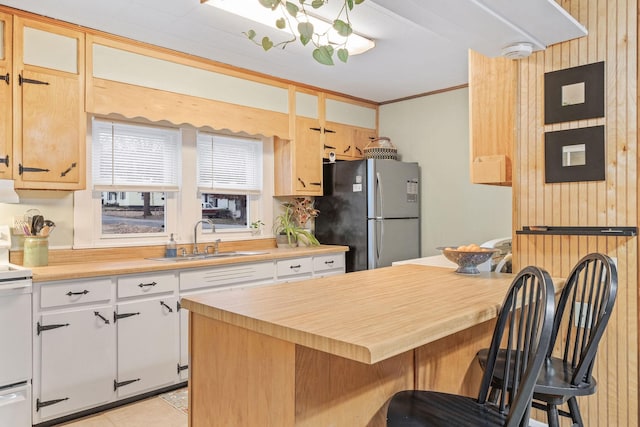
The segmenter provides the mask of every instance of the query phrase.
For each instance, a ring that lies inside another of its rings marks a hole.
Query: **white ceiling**
[[[278,37],[276,30],[248,21],[193,0],[2,0],[2,4],[72,23],[206,58],[227,64],[377,102],[382,102],[412,96],[467,83],[467,49],[471,48],[489,56],[499,56],[503,47],[516,42],[529,42],[538,50],[552,44],[585,35],[586,30],[552,0],[368,0],[354,8],[350,16],[355,31],[376,41],[376,48],[364,54],[350,57],[347,64],[337,61],[333,67],[319,64],[311,57],[311,48],[294,45],[266,52],[246,39],[242,32],[254,28],[259,35]],[[328,6],[320,9],[328,19],[336,17],[330,11],[342,4],[342,0],[329,0]]]

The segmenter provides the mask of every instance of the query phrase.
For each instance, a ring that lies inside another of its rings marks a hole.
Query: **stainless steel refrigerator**
[[[322,244],[336,244],[349,246],[350,250],[346,255],[346,272],[356,271],[388,266],[395,261],[420,257],[420,187],[419,183],[420,171],[418,164],[389,160],[368,159],[359,161],[342,161],[324,164],[323,169],[324,196],[316,197],[315,207],[321,212],[315,221],[315,235]]]

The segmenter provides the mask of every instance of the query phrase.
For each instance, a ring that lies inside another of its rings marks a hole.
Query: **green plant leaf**
[[[275,24],[277,29],[282,29],[286,28],[286,21],[284,18],[281,18],[277,19]]]
[[[355,4],[358,5],[364,2],[366,0],[355,0]]]
[[[314,30],[314,25],[309,22],[302,22],[298,24],[298,31],[300,35],[300,39],[303,45],[305,45],[310,41],[313,36]]]
[[[313,0],[311,4],[311,6],[315,9],[317,9],[321,7],[325,4],[324,0]]]
[[[347,5],[349,10],[352,10],[354,5],[353,0],[347,0]]]
[[[346,63],[348,59],[349,55],[348,51],[346,48],[342,48],[337,50],[337,56],[342,62]]]
[[[256,32],[253,30],[249,30],[249,31],[245,33],[247,37],[251,40],[254,40],[255,36],[256,36]]]
[[[262,40],[262,43],[261,43],[264,50],[267,51],[273,47],[273,43],[270,39],[270,38],[265,36]]]
[[[286,8],[288,12],[291,16],[295,18],[300,10],[298,6],[291,2],[287,1],[286,4]]]
[[[314,50],[312,54],[315,60],[320,63],[324,65],[335,65],[332,58],[333,52],[333,48],[330,46],[320,46]]]
[[[349,23],[346,22],[339,19],[336,19],[333,23],[333,27],[338,33],[339,34],[344,37],[348,37],[353,32],[351,27]]]
[[[260,4],[265,7],[274,10],[276,9],[280,2],[280,0],[259,0]]]

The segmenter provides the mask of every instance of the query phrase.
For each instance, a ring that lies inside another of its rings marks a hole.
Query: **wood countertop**
[[[33,282],[40,282],[65,280],[127,274],[175,270],[180,269],[210,267],[225,265],[256,262],[290,258],[314,256],[339,252],[346,252],[350,249],[346,246],[322,245],[313,247],[279,248],[259,249],[264,254],[235,256],[183,261],[160,261],[137,257],[131,257],[127,259],[102,261],[76,262],[65,264],[59,264],[42,267],[30,267],[33,273]]]
[[[208,293],[183,298],[181,304],[194,313],[307,347],[368,364],[373,364],[465,329],[496,317],[514,275],[487,272],[476,275],[460,275],[448,268],[413,265],[395,266],[297,282]]]

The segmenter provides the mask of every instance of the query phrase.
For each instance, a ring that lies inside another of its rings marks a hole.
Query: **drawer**
[[[117,292],[118,298],[132,297],[157,294],[177,291],[178,287],[178,276],[174,273],[161,274],[155,273],[153,274],[143,275],[123,276],[118,278],[117,287]]]
[[[90,279],[64,282],[44,283],[40,284],[40,304],[42,308],[107,301],[111,299],[112,291],[112,279]]]
[[[345,256],[343,252],[338,254],[332,254],[320,256],[315,256],[313,259],[313,268],[314,272],[321,272],[327,270],[340,269],[344,269],[345,265]]]
[[[197,289],[218,287],[269,280],[273,280],[274,272],[274,265],[272,261],[267,262],[233,265],[186,271],[180,272],[180,291]]]
[[[308,273],[312,273],[313,269],[312,259],[309,257],[304,258],[298,258],[292,259],[280,260],[276,262],[276,266],[277,274],[278,278]]]

